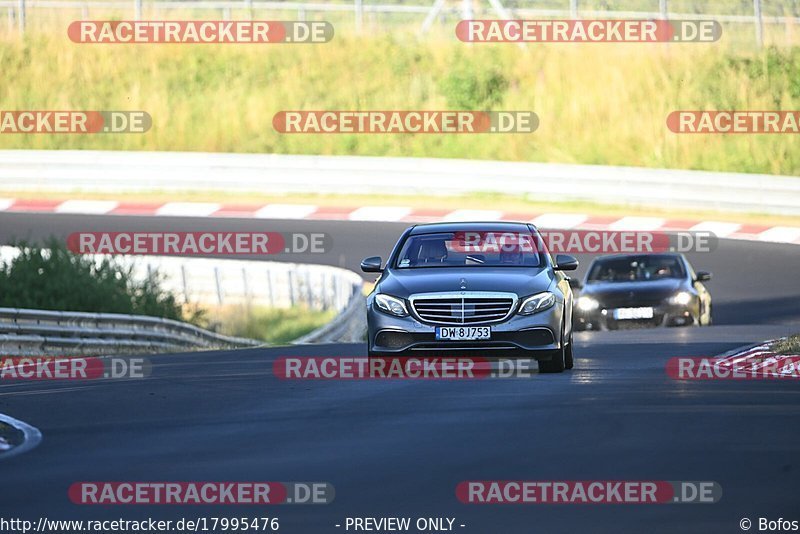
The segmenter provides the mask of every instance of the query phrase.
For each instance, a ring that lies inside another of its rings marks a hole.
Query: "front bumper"
[[[557,302],[553,307],[529,316],[514,315],[502,322],[471,326],[490,326],[492,331],[490,340],[459,341],[443,341],[435,339],[435,329],[437,325],[424,323],[411,316],[403,317],[395,317],[376,310],[371,305],[368,309],[368,339],[369,351],[376,355],[394,356],[415,355],[424,356],[424,353],[436,353],[451,352],[457,356],[467,356],[472,353],[489,354],[502,357],[537,358],[546,359],[552,357],[552,352],[561,348],[561,338],[563,310],[563,303]],[[438,325],[442,326],[459,326],[457,325]]]
[[[602,308],[588,312],[580,310],[576,307],[573,314],[576,330],[613,330],[633,328],[643,328],[669,326],[691,326],[697,323],[697,313],[694,305],[679,305],[662,304],[653,306],[653,319],[614,319],[614,308]]]

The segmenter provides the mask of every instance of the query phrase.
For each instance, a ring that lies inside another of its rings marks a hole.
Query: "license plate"
[[[491,339],[491,328],[487,326],[478,327],[472,326],[464,326],[462,327],[436,327],[435,332],[437,340],[470,340]]]
[[[614,310],[613,315],[614,319],[621,320],[651,319],[654,317],[654,312],[652,307],[640,307],[636,308],[620,308]]]

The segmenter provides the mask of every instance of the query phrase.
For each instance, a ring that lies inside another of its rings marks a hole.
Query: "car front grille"
[[[516,296],[512,294],[482,294],[470,293],[469,295],[451,294],[427,295],[420,295],[412,297],[411,301],[414,312],[422,320],[426,322],[447,325],[458,325],[488,323],[502,321],[511,314],[516,303]]]

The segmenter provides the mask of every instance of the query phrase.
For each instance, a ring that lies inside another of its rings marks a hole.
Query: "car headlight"
[[[682,305],[686,305],[690,303],[692,296],[689,292],[682,291],[670,297],[669,301],[671,304]]]
[[[408,312],[404,300],[385,294],[377,294],[375,297],[375,303],[379,309],[389,314],[400,317],[407,316]]]
[[[579,310],[587,312],[595,310],[599,308],[599,302],[595,299],[591,297],[587,296],[580,296],[577,301],[577,306]]]
[[[555,302],[555,295],[551,292],[543,292],[526,298],[521,304],[518,313],[522,315],[530,315],[549,308],[553,306]]]

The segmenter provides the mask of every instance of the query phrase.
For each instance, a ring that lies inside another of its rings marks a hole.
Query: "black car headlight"
[[[556,300],[554,294],[550,291],[539,293],[524,299],[521,304],[518,313],[521,315],[530,315],[547,309],[553,306]]]
[[[378,308],[388,314],[400,317],[409,315],[404,300],[399,298],[384,294],[377,294],[375,297],[375,303]]]

